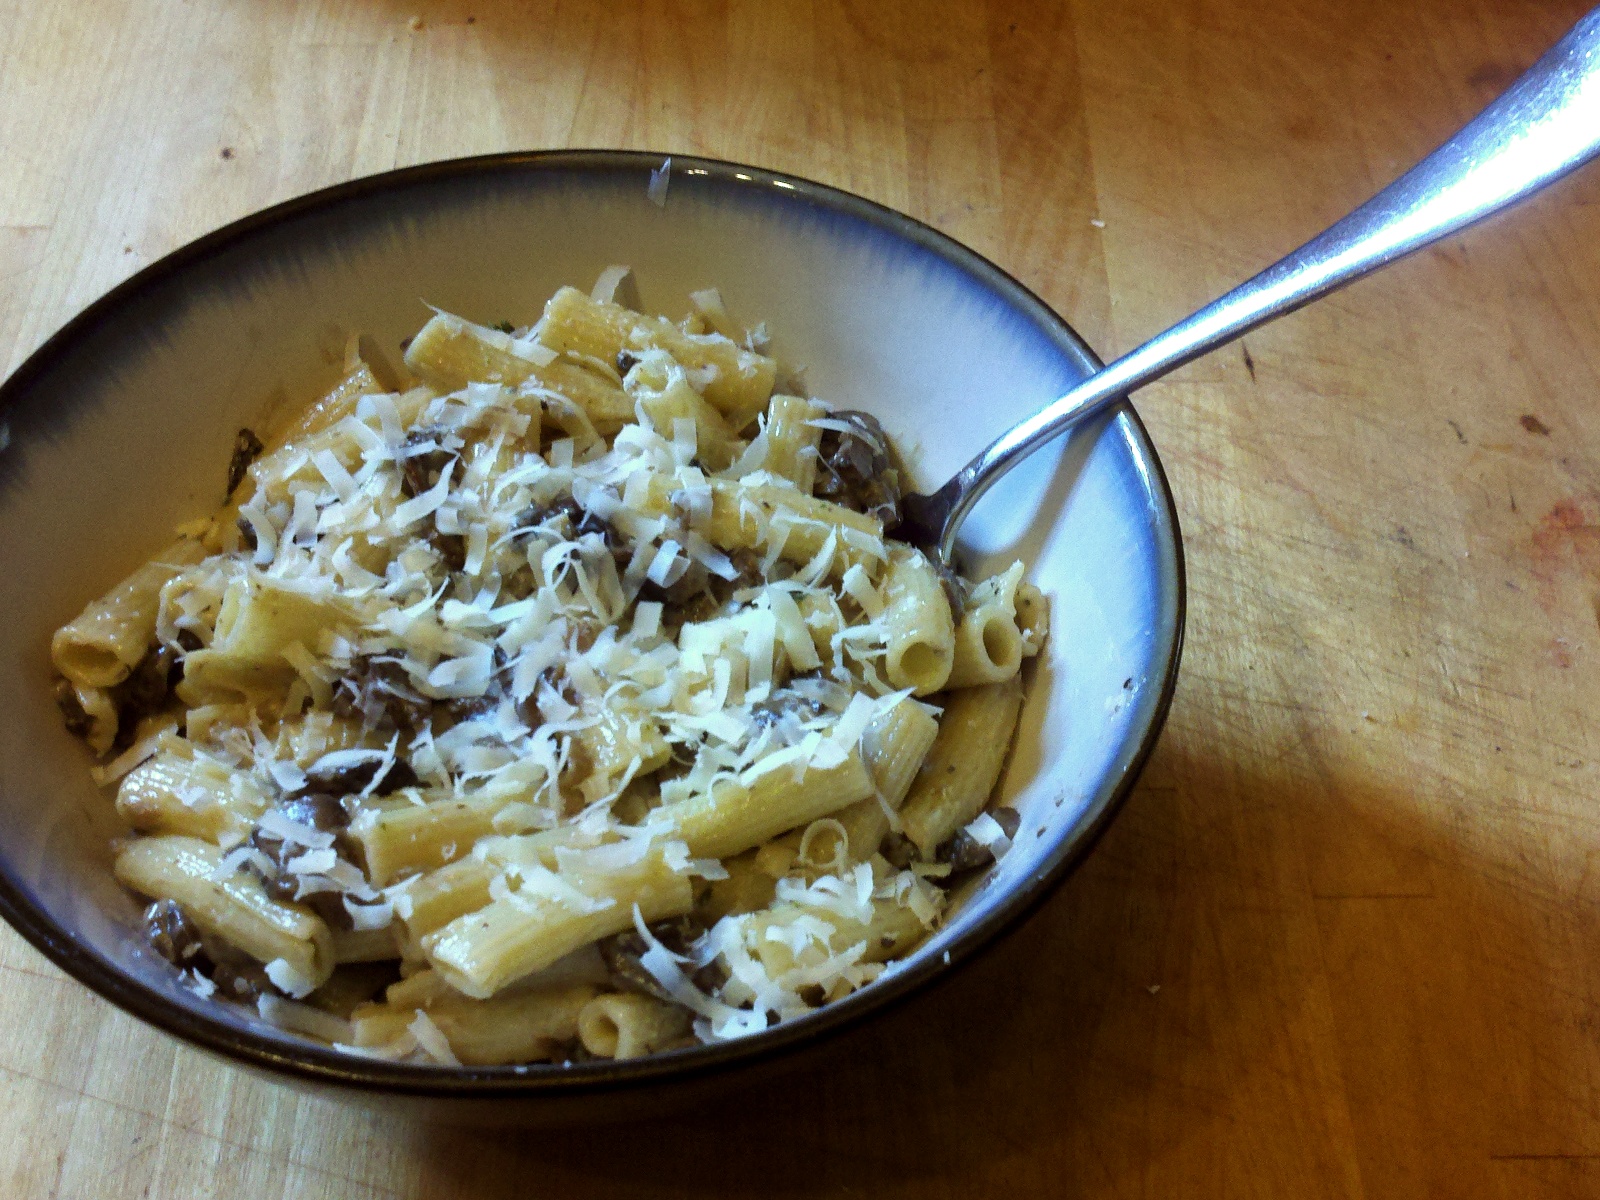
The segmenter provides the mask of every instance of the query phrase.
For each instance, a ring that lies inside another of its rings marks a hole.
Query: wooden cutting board
[[[93,998],[8,932],[0,933],[0,1195],[22,1197],[739,1196],[1600,1197],[1600,810],[1594,713],[1600,698],[1600,173],[1592,173],[1147,389],[1138,401],[1171,474],[1187,536],[1190,598],[1187,661],[1167,732],[1139,790],[1092,859],[1036,920],[962,976],[869,1037],[871,1052],[826,1056],[788,1088],[632,1129],[506,1134],[427,1128],[307,1098],[191,1053]],[[0,367],[9,370],[85,302],[178,244],[266,204],[393,165],[509,148],[616,145],[709,154],[805,174],[910,212],[975,247],[1039,291],[1106,356],[1128,348],[1320,229],[1453,131],[1581,16],[1582,3],[1547,1],[1079,0],[705,0],[548,4],[167,0],[69,5],[0,0]]]

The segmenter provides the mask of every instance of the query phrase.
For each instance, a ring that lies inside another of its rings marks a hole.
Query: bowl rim
[[[1049,897],[1096,844],[1132,790],[1163,729],[1175,690],[1185,636],[1187,600],[1186,564],[1178,514],[1162,463],[1138,414],[1124,398],[1107,421],[1126,424],[1154,509],[1158,551],[1170,550],[1170,562],[1157,563],[1157,575],[1171,588],[1171,633],[1155,694],[1141,704],[1143,728],[1114,785],[1030,875],[1018,881],[982,918],[950,941],[941,955],[904,967],[843,1000],[754,1036],[621,1062],[598,1060],[581,1064],[446,1068],[384,1062],[311,1044],[293,1053],[250,1031],[185,1010],[122,971],[55,923],[10,876],[0,874],[0,916],[57,966],[107,1001],[189,1044],[285,1081],[388,1096],[477,1100],[593,1095],[697,1079],[787,1055],[854,1026],[924,991],[1002,940]],[[666,162],[728,188],[749,187],[851,216],[931,253],[984,283],[1027,317],[1087,373],[1104,364],[1065,320],[1021,282],[983,256],[921,221],[856,194],[797,175],[708,157],[642,150],[555,149],[505,152],[433,161],[348,180],[255,211],[184,244],[144,267],[90,303],[42,343],[0,385],[0,419],[73,354],[78,342],[184,271],[297,219],[422,185],[522,172],[650,172]]]

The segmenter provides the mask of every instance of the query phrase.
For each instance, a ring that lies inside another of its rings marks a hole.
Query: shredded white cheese
[[[864,831],[902,830],[901,810],[885,796],[873,738],[901,705],[917,703],[888,653],[908,624],[890,576],[890,543],[876,520],[820,502],[804,482],[823,469],[822,439],[858,437],[884,457],[869,426],[828,414],[787,427],[768,396],[776,373],[764,325],[745,332],[714,288],[699,291],[681,323],[616,308],[635,296],[625,267],[606,270],[590,295],[562,292],[534,323],[493,328],[438,312],[407,355],[417,388],[341,400],[336,418],[254,463],[233,519],[195,526],[206,556],[174,565],[156,600],[157,639],[185,659],[176,711],[150,726],[97,777],[162,791],[141,810],[224,849],[210,882],[258,879],[282,929],[312,929],[357,962],[405,950],[408,967],[459,980],[448,946],[471,942],[474,918],[620,934],[630,919],[645,948],[638,964],[711,1041],[749,1035],[869,984],[945,915],[940,863],[897,870],[860,842]],[[375,998],[347,1023],[299,1000],[325,983],[275,958],[258,1013],[275,1026],[386,1059],[460,1065],[444,1030],[420,1007]],[[720,812],[813,785],[821,773],[865,783],[787,831]],[[660,897],[659,920],[691,915],[709,923],[673,954],[642,912]],[[771,901],[750,911],[734,903],[751,860],[770,886]],[[1019,566],[973,589],[974,602],[1017,600]],[[966,831],[998,857],[1010,846],[999,823],[982,813]],[[719,822],[763,828],[732,851],[704,831]],[[649,199],[665,204],[671,159],[650,175]],[[1030,591],[1028,653],[1048,626]],[[379,1040],[359,1024],[370,1011],[386,1016]],[[584,318],[558,317],[558,302],[587,307]],[[531,986],[549,965],[501,986]]]

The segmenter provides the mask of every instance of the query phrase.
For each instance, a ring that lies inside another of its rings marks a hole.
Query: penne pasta
[[[771,904],[774,898],[777,879],[782,877],[783,871],[774,874],[756,849],[722,860],[727,877],[712,881],[698,904],[698,910],[711,922],[723,917],[755,911]]]
[[[367,1049],[388,1046],[408,1038],[421,1012],[442,1035],[455,1059],[463,1065],[488,1065],[529,1062],[556,1057],[562,1046],[578,1036],[579,1016],[596,992],[592,986],[576,985],[566,987],[515,992],[482,1001],[455,994],[435,994],[425,1002],[364,1005],[352,1012],[353,1045]]]
[[[479,840],[473,855],[431,871],[409,883],[395,909],[410,938],[415,942],[459,917],[486,907],[491,899],[494,880],[510,864],[538,864],[548,868],[558,866],[555,851],[592,844],[592,840],[571,825],[535,834],[512,837],[488,837]]]
[[[410,938],[415,942],[457,918],[485,907],[491,899],[491,886],[500,869],[480,858],[463,858],[424,874],[405,890],[396,910]]]
[[[869,725],[863,737],[862,751],[874,784],[874,794],[834,813],[846,841],[846,855],[849,863],[867,862],[879,849],[891,828],[890,812],[900,808],[938,733],[938,724],[927,708],[907,697]]]
[[[418,378],[441,392],[454,392],[473,382],[504,383],[533,395],[546,391],[575,403],[600,434],[613,434],[634,417],[634,403],[621,387],[614,369],[609,373],[547,353],[542,347],[440,312],[412,340],[406,352],[405,363]]]
[[[336,961],[329,929],[319,918],[300,907],[269,899],[257,877],[242,869],[225,867],[223,851],[212,845],[189,837],[161,836],[137,839],[122,850],[114,863],[117,880],[148,898],[175,901],[198,927],[268,966],[270,975],[275,964],[282,964],[281,985],[292,995],[305,995],[330,977]]]
[[[597,996],[587,1002],[577,1016],[577,1034],[584,1048],[595,1057],[624,1060],[648,1055],[689,1035],[693,1016],[682,1008],[647,996],[629,993],[616,993]]]
[[[391,924],[379,928],[366,930],[332,930],[330,934],[334,959],[337,964],[386,962],[400,957],[400,946],[395,929]]]
[[[1022,704],[1020,665],[1048,636],[1048,601],[1014,567],[972,587],[896,538],[900,472],[878,421],[775,386],[764,326],[746,329],[713,288],[694,293],[682,321],[644,312],[630,271],[608,266],[588,293],[561,288],[531,327],[485,326],[437,310],[406,347],[404,378],[360,339],[349,344],[343,378],[266,444],[241,430],[224,507],[61,628],[51,646],[63,719],[103,762],[93,768],[133,835],[116,847],[115,877],[145,898],[148,943],[192,984],[286,1031],[357,1053],[436,1067],[621,1059],[752,1034],[868,985],[940,924],[949,885],[1009,847],[1010,822],[976,820],[994,791]]]
[[[777,367],[771,358],[743,349],[721,334],[699,335],[685,333],[662,318],[646,316],[615,304],[599,303],[574,288],[561,288],[547,304],[539,328],[539,341],[557,352],[575,353],[604,361],[614,361],[620,353],[645,349],[665,350],[686,369],[703,378],[703,396],[721,412],[735,431],[742,429],[764,407],[771,393]]]
[[[853,752],[835,767],[802,769],[778,768],[747,783],[731,780],[715,785],[702,795],[656,810],[653,821],[684,841],[695,856],[713,858],[728,858],[782,833],[862,799],[872,791],[872,781],[858,752]]]
[[[224,593],[208,654],[247,666],[291,665],[284,652],[293,644],[313,650],[328,635],[349,628],[350,620],[342,605],[328,597],[285,586],[266,577],[246,578],[235,581]]]
[[[466,856],[480,837],[496,834],[494,819],[511,801],[502,794],[454,799],[437,799],[423,803],[401,801],[364,812],[351,823],[350,833],[361,847],[369,876],[380,885],[388,884],[408,872],[435,870]]]
[[[1019,676],[1004,682],[951,692],[940,722],[939,733],[899,815],[906,835],[927,856],[983,810],[999,779],[1016,728],[1022,694]]]
[[[628,382],[637,404],[658,431],[667,437],[675,434],[676,422],[686,420],[693,423],[695,434],[695,455],[708,471],[720,471],[728,467],[741,447],[736,434],[722,414],[694,390],[680,369],[669,374],[652,371],[653,363],[646,362],[634,368],[629,377]]]
[[[1017,600],[1023,564],[1016,563],[1004,573],[981,583],[974,589],[956,629],[953,666],[946,687],[959,688],[1001,682],[1014,676],[1020,669],[1024,654],[1037,653],[1038,639],[1026,640],[1018,619]]]
[[[632,926],[636,907],[643,921],[656,921],[689,911],[694,895],[686,877],[672,870],[658,849],[619,865],[589,861],[564,865],[558,887],[548,887],[554,873],[538,868],[511,876],[506,894],[479,911],[459,918],[422,939],[423,952],[439,975],[464,995],[485,999],[520,978],[545,968],[573,950]]]
[[[778,977],[809,966],[814,967],[833,956],[859,948],[859,961],[882,962],[903,953],[928,934],[928,929],[910,908],[886,900],[872,904],[866,921],[825,907],[801,904],[782,904],[752,915],[744,934],[751,956],[760,961],[769,976]],[[811,923],[813,935],[798,947],[784,936],[771,936],[775,931],[795,925],[799,921]]]
[[[116,809],[134,830],[148,834],[178,834],[222,845],[237,845],[254,831],[256,820],[269,804],[264,789],[250,777],[233,772],[226,763],[210,756],[162,751],[128,773],[117,788]]]
[[[885,674],[893,687],[910,689],[918,696],[929,695],[945,687],[954,665],[955,635],[949,604],[934,568],[919,550],[901,549],[892,555],[883,587],[887,604],[884,615],[886,653],[884,661]]]
[[[658,723],[646,714],[627,716],[608,710],[600,713],[593,724],[587,726],[576,734],[594,773],[612,781],[631,774],[651,774],[669,762],[671,752]]]
[[[825,414],[822,406],[813,401],[796,396],[776,395],[771,399],[766,430],[767,448],[764,469],[770,473],[787,479],[803,494],[810,495],[814,487],[821,430],[814,422]]]
[[[1041,590],[1029,582],[1021,582],[1015,592],[1015,607],[1018,626],[1023,636],[1023,651],[1025,656],[1032,656],[1037,654],[1048,636],[1049,628],[1049,614],[1047,601]]]
[[[324,433],[346,417],[354,413],[360,397],[384,392],[388,390],[378,379],[367,362],[358,357],[345,376],[323,397],[297,416],[267,448],[267,453],[282,446],[301,443],[311,436]]]
[[[192,538],[182,538],[145,565],[141,566],[54,634],[51,645],[51,659],[57,671],[78,688],[108,688],[122,682],[144,657],[154,640],[161,588],[184,567],[199,561],[206,554],[201,542]]]
[[[707,536],[720,549],[770,548],[774,543],[781,545],[781,558],[803,566],[832,546],[829,573],[841,574],[853,564],[875,564],[882,556],[882,526],[878,520],[803,494],[796,489],[771,484],[745,485],[719,480],[712,483],[712,503]]]

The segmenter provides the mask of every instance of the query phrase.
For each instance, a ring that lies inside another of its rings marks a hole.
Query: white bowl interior
[[[425,301],[482,321],[530,321],[557,285],[588,286],[607,263],[631,263],[648,306],[678,316],[690,290],[716,284],[735,314],[768,322],[779,357],[803,366],[810,391],[837,406],[866,408],[881,417],[924,487],[941,482],[1000,431],[1066,389],[1086,368],[1066,332],[1003,280],[943,256],[881,220],[827,206],[780,182],[675,171],[664,208],[650,202],[643,168],[459,174],[356,195],[246,232],[170,274],[140,284],[137,302],[111,306],[71,335],[72,353],[16,384],[9,446],[0,457],[1,665],[12,682],[0,695],[0,865],[75,940],[185,1007],[197,1007],[136,933],[136,905],[110,881],[108,839],[121,832],[107,796],[93,788],[83,747],[65,733],[50,698],[49,634],[159,546],[175,525],[218,506],[234,433],[285,404],[304,404],[335,377],[346,330],[369,331],[390,353],[428,317]],[[1176,536],[1159,471],[1137,425],[1123,413],[1037,455],[995,488],[966,524],[967,566],[987,571],[1020,556],[1053,603],[1053,632],[1033,680],[1004,794],[1024,814],[1021,835],[990,881],[919,955],[935,955],[1083,830],[1127,773],[1155,713],[1181,616]],[[240,1012],[226,1019],[262,1027]]]

